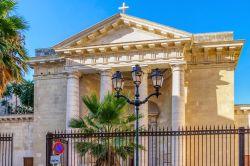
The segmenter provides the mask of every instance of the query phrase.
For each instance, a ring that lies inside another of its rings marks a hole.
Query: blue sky
[[[230,31],[234,31],[235,39],[245,39],[246,41],[245,45],[235,72],[235,103],[250,103],[250,43],[250,0],[162,0],[124,0],[130,8],[127,12],[127,14],[135,16],[166,25],[170,26],[193,33]],[[35,48],[43,48],[49,47],[73,35],[78,32],[119,12],[117,8],[122,4],[123,0],[18,0],[19,5],[16,12],[24,17],[29,24],[30,28],[25,34],[26,36],[26,44],[30,56],[34,56],[34,52]],[[28,79],[32,79],[32,70],[27,77]]]

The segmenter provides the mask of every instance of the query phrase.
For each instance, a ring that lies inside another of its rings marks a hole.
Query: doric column
[[[164,144],[159,144],[161,143],[157,142],[157,137],[148,137],[149,146],[148,147],[148,153],[150,157],[148,158],[148,162],[150,166],[157,166],[157,152],[158,154],[157,148],[159,148]],[[157,130],[157,122],[158,114],[154,114],[150,115],[149,113],[149,128],[150,126],[149,130]],[[150,109],[149,111],[151,111]],[[158,147],[157,146],[158,144]]]
[[[100,84],[100,98],[101,102],[103,100],[105,95],[109,93],[112,93],[112,72],[109,68],[109,70],[106,70],[100,71],[100,77],[101,77],[100,81],[101,79]]]
[[[173,130],[177,130],[180,127],[185,126],[185,101],[184,82],[184,64],[173,64],[171,65],[172,71],[172,126]]]
[[[144,74],[142,78],[141,83],[139,88],[140,100],[144,100],[148,95],[148,74],[150,71],[151,70],[147,67],[142,67],[142,72],[143,70]],[[149,156],[147,155],[148,153],[149,148],[148,143],[148,137],[141,137],[143,138],[139,139],[139,144],[141,144],[143,146],[144,150],[143,150],[144,152],[139,154],[139,160],[142,161],[141,165],[147,165],[149,161]],[[139,120],[139,126],[143,126],[144,129],[148,129],[149,123],[148,102],[145,102],[147,103],[141,105],[139,111],[139,115],[140,113],[143,117]]]
[[[79,81],[80,73],[78,72],[72,72],[68,74],[67,83],[67,98],[66,121],[66,129],[69,129],[69,123],[72,118],[79,118],[79,85]]]
[[[185,102],[184,81],[184,64],[173,64],[172,66],[171,64],[172,72],[172,129],[175,131],[179,129],[180,126],[180,128],[185,126]],[[172,145],[176,145],[172,147],[172,164],[174,165],[185,166],[185,154],[182,152],[185,152],[185,140],[183,137],[179,138],[180,137],[173,136],[172,139]]]
[[[148,73],[150,73],[150,69],[146,67],[142,67],[142,71],[144,72],[143,79],[142,77],[141,83],[139,88],[140,98],[141,100],[145,99],[148,95]],[[147,129],[149,124],[148,111],[148,102],[146,102],[146,103],[140,106],[140,108],[139,113],[143,116],[140,120],[139,125],[142,126]]]

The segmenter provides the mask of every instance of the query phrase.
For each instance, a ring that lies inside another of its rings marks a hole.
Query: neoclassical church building
[[[194,34],[125,14],[119,13],[67,39],[48,49],[36,49],[36,55],[28,62],[34,70],[35,96],[34,115],[27,115],[1,120],[10,131],[16,132],[19,137],[14,146],[17,154],[15,158],[20,160],[24,157],[34,157],[34,166],[45,166],[45,137],[47,132],[57,129],[68,129],[68,121],[72,118],[87,115],[87,110],[82,102],[81,97],[95,92],[102,99],[107,92],[112,92],[112,73],[119,71],[123,72],[125,81],[124,90],[134,94],[134,88],[131,75],[131,68],[137,64],[141,65],[144,75],[140,88],[141,98],[144,98],[154,91],[150,75],[152,69],[159,68],[164,75],[163,85],[160,90],[162,94],[158,99],[154,97],[147,103],[141,106],[140,110],[143,115],[140,125],[149,126],[170,126],[174,129],[183,126],[228,125],[248,125],[249,121],[250,106],[238,106],[235,110],[234,99],[234,75],[236,66],[245,40],[235,40],[232,32],[223,32]],[[15,166],[19,166],[18,161],[14,161]],[[0,127],[0,131],[5,130]]]

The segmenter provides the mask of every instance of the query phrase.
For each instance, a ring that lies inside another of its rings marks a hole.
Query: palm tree
[[[89,111],[89,114],[83,118],[76,119],[72,119],[70,123],[70,127],[75,128],[81,129],[83,133],[90,134],[96,132],[110,133],[113,131],[122,130],[124,131],[130,129],[132,125],[136,118],[134,114],[128,114],[127,111],[128,110],[127,103],[124,99],[116,99],[113,95],[109,94],[105,96],[103,101],[101,103],[95,94],[83,97],[83,101]],[[116,166],[120,165],[119,161],[119,157],[124,160],[129,157],[133,158],[134,150],[135,146],[132,140],[125,139],[127,138],[116,136],[118,137],[111,137],[91,138],[91,141],[79,142],[76,143],[76,148],[79,153],[84,156],[88,153],[94,156],[95,160],[96,166],[109,166],[111,165]]]
[[[26,50],[24,46],[24,41],[22,36],[22,32],[27,29],[27,25],[23,18],[13,14],[13,12],[17,4],[14,0],[1,0],[0,3],[0,94],[1,96],[6,86],[9,82],[14,81],[19,82],[23,80],[24,73],[28,71],[28,66],[25,62],[29,59],[27,55]]]

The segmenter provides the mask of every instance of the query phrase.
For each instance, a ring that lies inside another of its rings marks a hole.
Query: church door
[[[24,158],[24,166],[33,166],[33,157],[26,157],[28,158]]]

